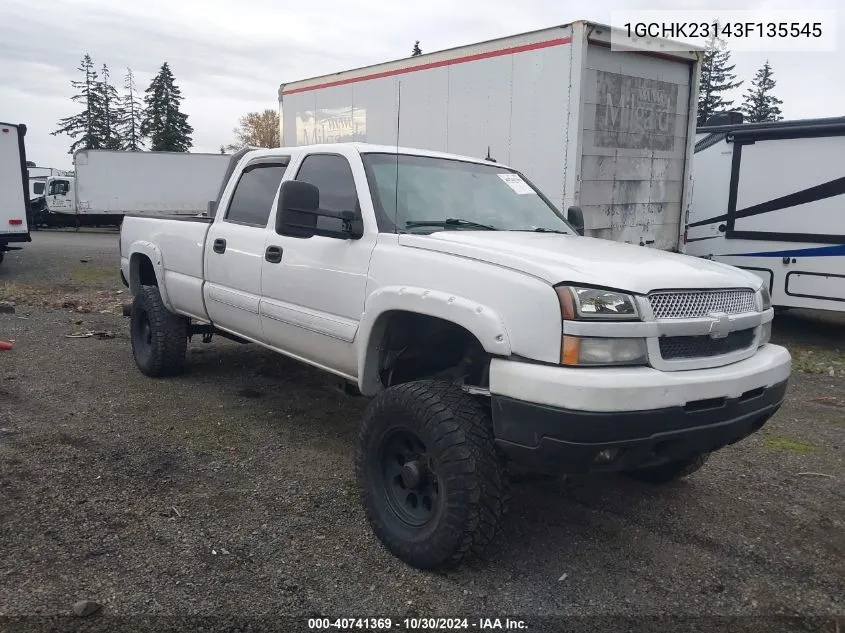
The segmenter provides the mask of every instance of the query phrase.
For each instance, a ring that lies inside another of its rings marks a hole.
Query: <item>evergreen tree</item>
[[[122,145],[121,149],[129,151],[140,151],[144,149],[144,138],[141,132],[142,124],[143,107],[138,97],[133,72],[128,66],[124,82],[124,94],[122,98],[121,109],[120,131],[122,139]]]
[[[165,61],[145,92],[144,102],[145,106],[141,130],[142,135],[150,138],[152,151],[165,151],[186,152],[192,145],[191,135],[194,130],[188,123],[186,114],[180,112],[180,104],[183,99],[180,89],[176,86],[174,77],[167,62]]]
[[[417,56],[422,54],[422,51],[419,46],[419,41],[416,41],[412,50],[412,55],[410,56]]]
[[[740,86],[744,81],[735,81],[736,75],[732,72],[736,66],[730,63],[730,53],[727,49],[726,43],[714,33],[708,40],[705,53],[702,62],[699,92],[697,125],[701,126],[715,113],[726,110],[733,104],[733,100],[725,99],[725,93]]]
[[[120,132],[120,122],[122,118],[122,110],[120,100],[117,92],[110,82],[110,75],[107,65],[103,64],[99,82],[96,85],[97,96],[100,106],[100,114],[98,125],[102,148],[113,150],[121,149],[122,143]]]
[[[102,107],[98,87],[98,74],[94,68],[94,64],[90,55],[85,53],[77,70],[84,74],[84,80],[71,81],[72,86],[79,92],[70,99],[75,102],[83,105],[83,110],[77,114],[61,119],[58,123],[58,128],[50,135],[66,134],[76,140],[71,144],[69,152],[71,155],[79,149],[101,149],[103,145],[100,127],[102,120]]]
[[[781,100],[775,97],[772,93],[776,83],[772,77],[773,72],[770,64],[767,59],[763,66],[759,69],[751,83],[752,87],[747,90],[741,109],[745,120],[749,122],[777,121],[783,118],[780,110]]]

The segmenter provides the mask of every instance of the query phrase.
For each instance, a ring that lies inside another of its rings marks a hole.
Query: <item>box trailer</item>
[[[768,283],[774,306],[845,311],[845,117],[754,123],[735,122],[698,128],[694,159],[694,179],[686,253],[718,260],[756,273]]]
[[[198,215],[207,211],[209,202],[215,199],[231,157],[225,154],[199,153],[95,150],[79,150],[74,155],[74,177],[66,179],[66,188],[56,184],[48,201],[51,223],[60,222],[62,214],[70,214],[77,225],[96,225],[119,224],[125,214],[150,215]],[[69,203],[66,197],[73,197]]]
[[[329,142],[355,141],[429,149],[497,160],[521,171],[563,211],[572,206],[582,207],[587,235],[679,251],[687,207],[701,55],[700,49],[681,51],[662,40],[638,43],[639,50],[611,50],[611,27],[584,21],[284,84],[278,90],[282,146]]]
[[[30,224],[29,190],[24,137],[27,129],[24,124],[0,123],[0,264],[4,258],[5,252],[19,248],[15,244],[31,241],[29,228]]]

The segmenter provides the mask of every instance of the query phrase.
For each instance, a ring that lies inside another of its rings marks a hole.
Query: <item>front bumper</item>
[[[648,368],[576,370],[503,361],[495,374],[491,365],[492,418],[497,445],[508,458],[535,471],[558,473],[576,473],[625,470],[659,464],[717,450],[741,440],[760,429],[783,403],[791,364],[789,352],[777,346],[768,345],[760,349],[755,357],[722,368],[680,372],[659,372]],[[513,393],[519,389],[519,381],[498,384],[503,374],[516,375],[519,363],[537,380],[544,374],[548,380],[534,381],[530,401]]]

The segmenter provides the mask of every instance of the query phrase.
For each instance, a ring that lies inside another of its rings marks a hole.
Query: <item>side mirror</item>
[[[303,181],[289,180],[281,184],[276,217],[275,229],[278,234],[292,237],[309,238],[315,235],[338,238],[357,239],[363,235],[361,223],[356,220],[356,213],[350,210],[338,211],[319,209],[320,190],[314,185]],[[320,216],[342,220],[342,227],[335,230],[316,227]]]
[[[584,222],[583,213],[580,207],[572,206],[567,210],[567,220],[573,227],[579,235],[584,236]]]

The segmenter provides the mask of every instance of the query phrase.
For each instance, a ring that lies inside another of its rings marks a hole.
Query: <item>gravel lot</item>
[[[14,340],[15,349],[0,354],[0,616],[65,615],[82,598],[99,602],[105,615],[332,616],[523,616],[702,616],[845,615],[845,449],[845,321],[794,312],[776,318],[776,338],[794,352],[795,370],[785,406],[760,433],[715,455],[704,469],[686,481],[658,489],[614,476],[517,483],[502,535],[484,558],[449,573],[424,573],[407,567],[385,551],[370,532],[358,501],[353,469],[353,437],[366,400],[345,398],[325,375],[253,346],[217,340],[212,345],[190,344],[190,372],[176,379],[152,380],[135,369],[128,340],[128,321],[119,315],[117,232],[39,231],[22,251],[9,254],[0,269],[0,296],[16,300],[15,314],[0,314],[0,340]],[[86,338],[67,338],[88,332],[106,332]]]

